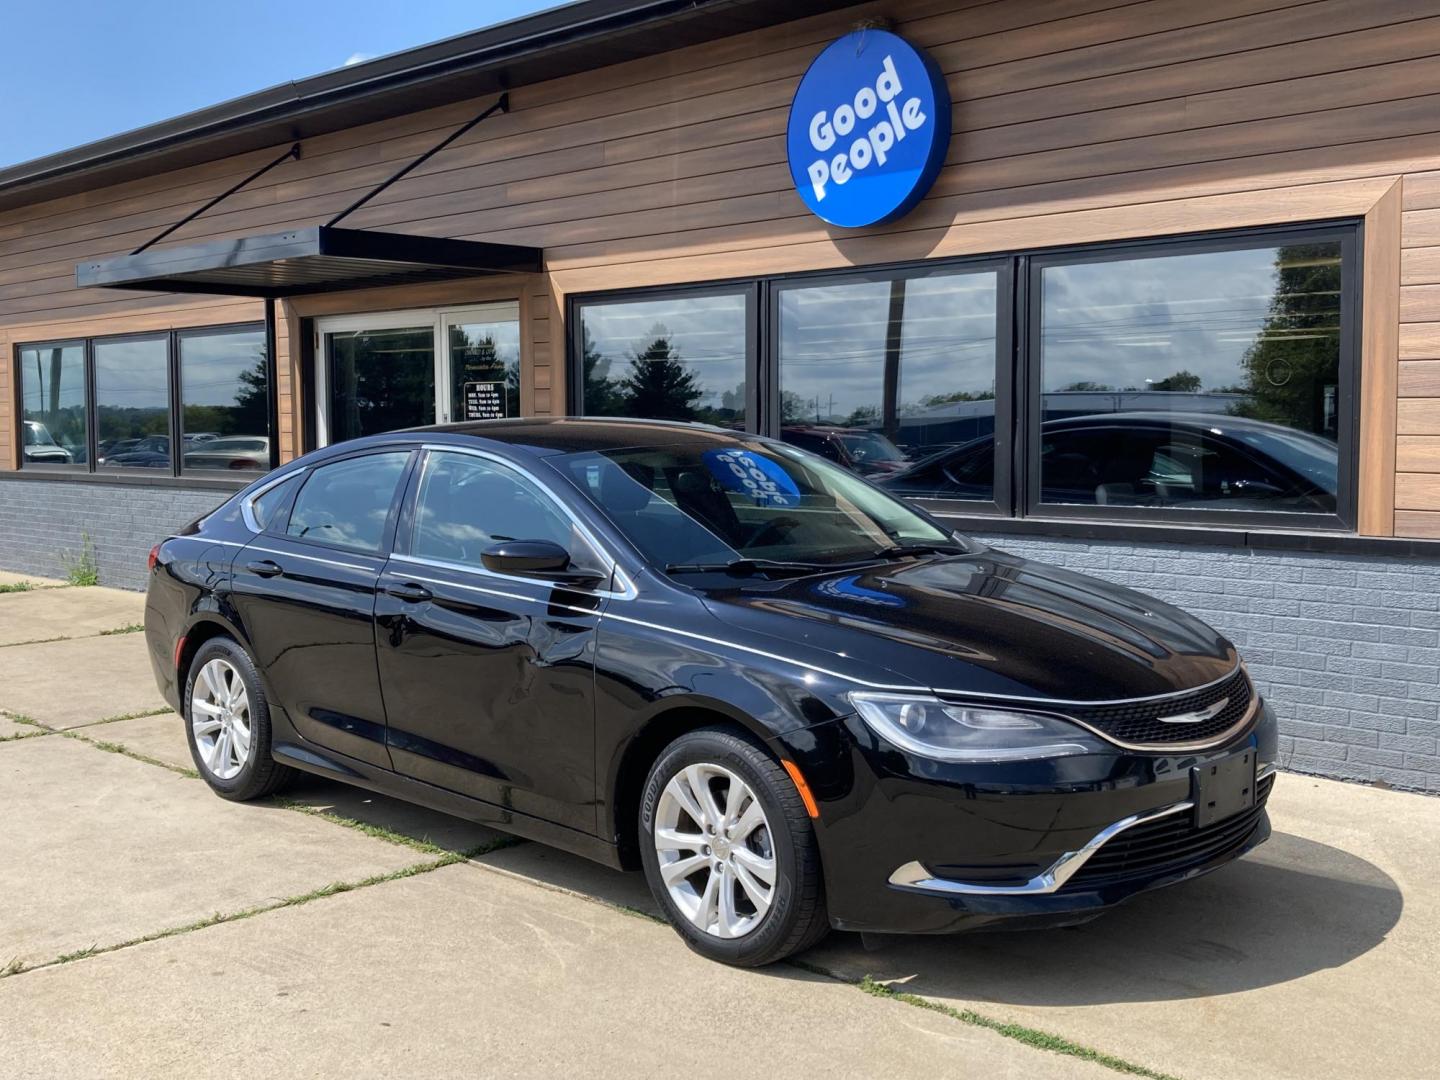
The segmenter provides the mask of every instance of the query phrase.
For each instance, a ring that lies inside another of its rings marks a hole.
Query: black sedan
[[[310,454],[261,479],[153,551],[146,619],[148,649],[163,694],[184,716],[197,769],[224,798],[264,797],[300,769],[395,795],[625,868],[643,868],[659,903],[692,948],[729,964],[762,965],[809,946],[829,929],[936,933],[1008,921],[1052,926],[1080,922],[1133,894],[1213,870],[1265,840],[1276,726],[1229,642],[1188,614],[1126,589],[983,548],[826,460],[779,442],[696,425],[556,419],[450,425],[361,439]]]

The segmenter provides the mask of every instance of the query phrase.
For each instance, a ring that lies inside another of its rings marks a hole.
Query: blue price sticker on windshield
[[[756,504],[783,507],[794,507],[800,505],[800,491],[795,482],[778,463],[749,451],[737,449],[706,451],[702,459],[706,467],[725,490],[750,495]]]

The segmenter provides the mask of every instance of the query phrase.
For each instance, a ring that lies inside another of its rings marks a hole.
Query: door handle
[[[428,601],[434,596],[430,589],[414,583],[404,584],[386,587],[383,591],[388,595],[406,602],[417,603]]]
[[[246,569],[259,576],[269,578],[283,574],[283,567],[271,560],[259,560],[246,563]]]

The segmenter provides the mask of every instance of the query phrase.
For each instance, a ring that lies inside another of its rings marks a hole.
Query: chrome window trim
[[[555,494],[554,490],[527,468],[504,456],[478,448],[445,444],[426,443],[421,446],[427,457],[422,465],[421,483],[434,453],[453,453],[476,457],[510,470],[533,484],[578,530],[615,579],[618,589],[572,589],[587,594],[627,600],[634,599],[638,594],[631,574],[625,570],[619,559],[603,544],[583,519]],[[557,582],[510,575],[498,574],[483,567],[392,553],[391,559],[429,565],[505,580],[514,580],[554,589]],[[415,502],[418,507],[419,488],[417,484]]]
[[[560,589],[589,596],[622,599],[631,599],[634,594],[627,594],[606,589],[596,589],[578,588],[555,581],[494,572],[484,567],[438,559],[398,554],[391,554],[390,562],[430,567],[502,581],[513,581],[551,590]],[[416,578],[434,583],[455,585],[468,588],[479,588],[451,581],[441,581],[437,579]],[[511,595],[496,591],[495,595]],[[577,607],[570,610],[585,610]],[[551,605],[555,606],[570,607],[567,605]]]
[[[309,470],[309,466],[303,466],[284,473],[268,480],[260,487],[245,497],[241,502],[240,507],[242,519],[247,528],[257,534],[262,534],[265,530],[254,517],[253,502],[275,487],[291,479],[302,475]]]
[[[247,550],[256,551],[315,562],[326,565],[336,566],[344,568],[378,574],[379,567],[344,562],[339,560],[304,554],[300,552],[279,550],[253,544],[245,546]],[[375,558],[378,562],[383,563],[384,556],[375,555],[370,557]]]

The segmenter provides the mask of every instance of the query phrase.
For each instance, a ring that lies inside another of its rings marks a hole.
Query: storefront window
[[[1334,515],[1338,508],[1342,422],[1342,243],[1329,240],[1096,260],[1048,261],[1039,269],[1040,297],[1038,456],[1040,504],[1116,507],[1131,515],[1151,509],[1224,510]]]
[[[966,272],[924,272],[875,280],[778,287],[778,352],[782,438],[909,496],[994,500],[993,453],[981,455],[957,483],[949,462],[976,458],[972,448],[989,446],[996,428],[998,276],[994,270]]]
[[[579,307],[582,412],[587,415],[697,421],[743,430],[747,423],[747,361],[751,335],[751,289],[728,293],[588,304]]]
[[[96,410],[97,466],[100,470],[171,469],[169,357],[168,337],[96,340],[93,345]]]
[[[262,329],[187,332],[179,336],[181,412],[181,471],[263,472],[270,468],[268,383],[264,333]]]
[[[84,343],[73,342],[22,347],[17,352],[22,403],[22,467],[84,469],[87,464],[87,414]]]

